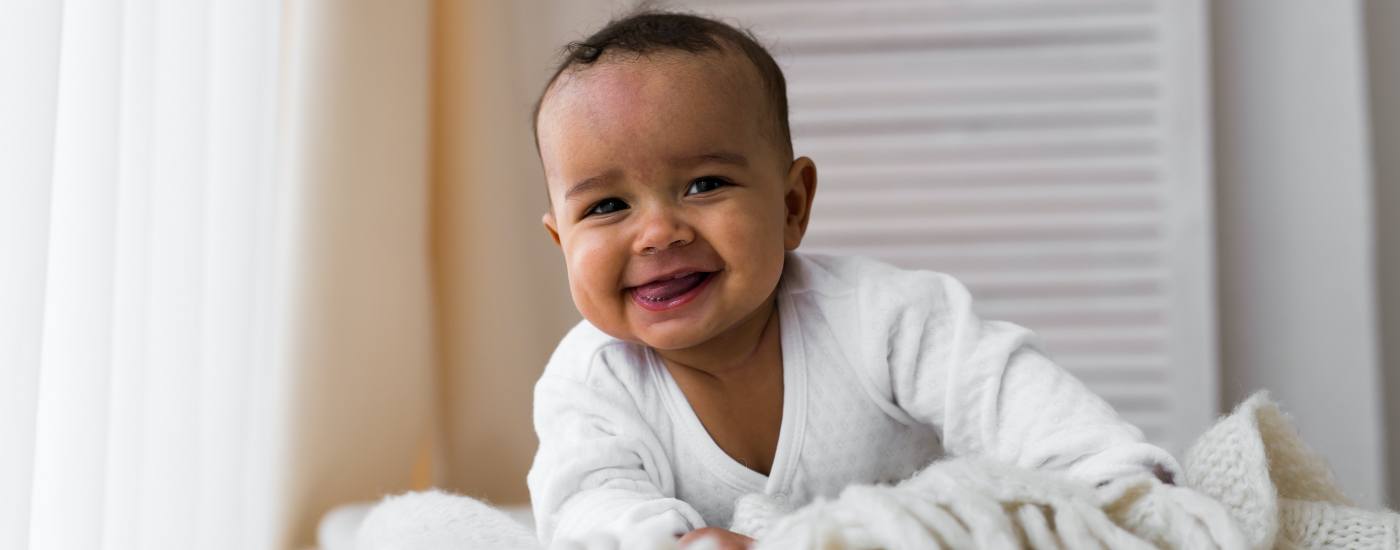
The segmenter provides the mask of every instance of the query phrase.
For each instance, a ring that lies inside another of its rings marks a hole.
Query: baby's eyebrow
[[[576,195],[587,192],[595,188],[608,185],[613,173],[609,173],[588,178],[576,183],[567,190],[565,194],[565,201],[568,202]]]
[[[694,155],[674,157],[671,160],[673,165],[682,166],[692,166],[709,163],[734,165],[740,167],[748,167],[748,159],[743,155],[735,152],[723,151],[715,151]]]

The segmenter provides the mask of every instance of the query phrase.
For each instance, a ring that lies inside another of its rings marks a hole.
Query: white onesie
[[[1091,483],[1159,467],[1175,475],[1180,469],[1168,452],[1144,442],[1141,430],[1119,419],[1110,406],[1037,350],[1035,335],[1018,325],[978,319],[965,286],[944,273],[904,270],[865,258],[788,253],[777,295],[784,382],[782,427],[770,476],[756,473],[731,458],[712,440],[660,359],[649,347],[612,338],[584,320],[571,330],[556,349],[535,388],[534,423],[541,444],[527,478],[539,537],[546,546],[557,537],[576,539],[598,530],[620,535],[631,529],[669,528],[678,535],[703,526],[728,527],[738,497],[761,491],[799,506],[820,496],[833,497],[849,484],[899,481],[946,454],[980,454],[1025,467],[1055,469]]]

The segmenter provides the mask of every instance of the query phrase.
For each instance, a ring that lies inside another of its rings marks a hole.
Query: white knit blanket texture
[[[1343,494],[1323,459],[1300,438],[1294,425],[1267,393],[1262,391],[1250,397],[1198,439],[1184,455],[1185,484],[1222,503],[1245,535],[1251,549],[1281,548],[1400,549],[1400,514],[1386,510],[1367,510],[1357,507]]]
[[[748,495],[737,501],[731,530],[755,537],[757,549],[870,549],[979,548],[1092,549],[1213,548],[1228,549],[1311,548],[1400,549],[1400,513],[1358,509],[1343,495],[1322,459],[1302,442],[1294,427],[1266,392],[1258,392],[1200,437],[1185,454],[1182,486],[1164,484],[1149,474],[1119,479],[1097,488],[1050,472],[1020,468],[973,457],[941,460],[897,485],[852,485],[834,499],[821,499],[794,510],[763,494]],[[532,531],[477,499],[433,491],[387,497],[370,512],[357,533],[358,550],[460,549],[542,549]],[[677,548],[671,533],[598,533],[585,540],[555,541],[550,549],[613,550]],[[687,548],[705,550],[703,541]]]

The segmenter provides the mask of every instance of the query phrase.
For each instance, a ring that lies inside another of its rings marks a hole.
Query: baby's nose
[[[637,247],[636,252],[641,255],[653,255],[663,250],[688,245],[694,238],[693,230],[681,220],[674,216],[667,213],[658,213],[648,217],[636,243]]]
[[[658,247],[648,246],[643,248],[641,255],[652,255],[659,251]],[[668,244],[667,248],[683,246],[690,241],[682,239],[678,239]]]

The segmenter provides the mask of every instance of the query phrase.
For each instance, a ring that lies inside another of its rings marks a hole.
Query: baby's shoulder
[[[904,268],[873,258],[854,255],[804,254],[792,254],[788,278],[791,286],[796,292],[812,291],[829,296],[849,295],[855,297],[862,306],[884,310],[909,307],[934,307],[967,299],[967,290],[958,280],[946,273],[940,271]]]
[[[618,380],[630,386],[641,375],[649,370],[647,350],[644,346],[618,339],[602,331],[586,320],[582,320],[563,337],[551,356],[540,379],[554,379],[593,385],[606,380]]]

